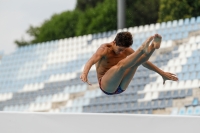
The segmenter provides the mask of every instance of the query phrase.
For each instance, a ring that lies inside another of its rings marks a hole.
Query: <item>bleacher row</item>
[[[200,106],[198,101],[200,77],[200,68],[199,64],[200,58],[200,17],[195,18],[190,18],[171,21],[147,25],[122,29],[95,34],[63,39],[21,47],[11,54],[2,56],[0,62],[0,111],[27,111],[56,112],[89,112],[112,113],[145,113],[152,114],[156,113],[171,114],[175,114],[200,115]],[[80,80],[80,74],[83,69],[84,65],[99,46],[103,43],[112,41],[119,31],[128,31],[132,33],[134,40],[132,48],[136,50],[146,38],[153,34],[158,33],[162,35],[163,41],[160,49],[155,52],[150,59],[151,62],[163,70],[177,74],[179,78],[179,82],[168,81],[163,85],[161,76],[152,71],[140,66],[137,71],[132,81],[126,91],[121,94],[113,96],[107,96],[99,90],[95,69],[93,65],[88,76],[89,81],[94,85],[89,87]],[[175,102],[179,102],[181,106],[177,107]],[[197,104],[193,104],[195,100]]]

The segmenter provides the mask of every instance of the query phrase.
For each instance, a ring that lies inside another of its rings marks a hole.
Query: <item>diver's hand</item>
[[[88,81],[87,74],[86,73],[82,73],[80,76],[80,79],[84,82],[85,82],[89,85],[93,85]]]
[[[162,76],[163,80],[163,85],[164,85],[166,80],[169,80],[178,81],[178,77],[176,75],[169,72],[163,72],[161,76]]]

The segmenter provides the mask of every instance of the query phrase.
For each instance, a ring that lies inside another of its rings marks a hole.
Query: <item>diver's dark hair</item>
[[[128,47],[130,47],[131,46],[133,42],[132,35],[130,32],[119,32],[116,36],[114,40],[115,41],[117,46]]]

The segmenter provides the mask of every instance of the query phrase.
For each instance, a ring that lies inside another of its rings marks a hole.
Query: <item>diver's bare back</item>
[[[127,50],[124,51],[119,53],[120,54],[116,54],[113,50],[110,43],[105,43],[107,44],[103,44],[99,47],[106,50],[106,55],[99,60],[95,65],[96,65],[96,68],[98,80],[99,81],[110,68],[114,66],[121,60],[127,57],[129,54],[128,50],[130,48],[127,48]]]

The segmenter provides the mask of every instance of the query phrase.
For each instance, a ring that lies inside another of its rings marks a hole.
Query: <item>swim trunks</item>
[[[112,93],[109,93],[105,91],[101,88],[101,80],[100,78],[99,86],[100,88],[105,94],[110,95],[119,94],[123,92],[125,90],[122,90],[122,89],[119,85],[116,91]]]

